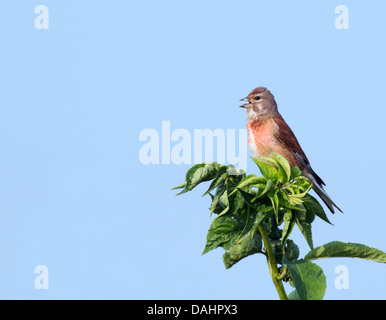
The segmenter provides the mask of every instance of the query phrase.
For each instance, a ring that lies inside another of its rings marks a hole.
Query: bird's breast
[[[275,122],[271,119],[261,121],[261,120],[254,121],[247,124],[248,136],[248,144],[251,151],[254,157],[267,157],[271,156],[268,149],[275,151],[277,148],[277,134],[278,128]]]

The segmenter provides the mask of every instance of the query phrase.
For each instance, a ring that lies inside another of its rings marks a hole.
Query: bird
[[[239,106],[246,109],[246,123],[248,134],[248,145],[253,156],[257,158],[268,157],[272,156],[271,151],[282,156],[287,160],[291,167],[297,166],[302,172],[303,176],[307,177],[311,182],[314,190],[333,214],[335,212],[334,207],[341,212],[343,212],[331,199],[324,189],[325,183],[314,171],[305,153],[301,147],[294,133],[278,111],[277,104],[273,95],[266,87],[257,87],[250,92],[247,97],[240,100],[248,103]]]

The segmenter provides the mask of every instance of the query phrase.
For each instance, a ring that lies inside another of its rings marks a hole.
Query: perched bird
[[[271,157],[270,150],[286,158],[291,167],[296,166],[301,170],[303,175],[311,181],[314,189],[332,213],[334,213],[334,207],[343,212],[332,200],[322,188],[326,185],[323,181],[314,171],[311,167],[310,163],[293,132],[278,111],[277,105],[274,97],[269,90],[263,87],[258,87],[251,91],[248,96],[240,101],[246,101],[247,103],[241,106],[247,110],[247,119],[248,141],[249,147],[254,157]]]

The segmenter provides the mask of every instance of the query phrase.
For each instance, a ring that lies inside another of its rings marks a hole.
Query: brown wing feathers
[[[272,118],[279,127],[277,140],[281,143],[289,150],[291,150],[294,155],[297,159],[299,163],[299,168],[302,170],[307,169],[314,178],[317,183],[322,186],[325,184],[321,178],[315,173],[311,167],[308,159],[301,147],[296,137],[291,129],[287,124],[280,114],[279,114]]]

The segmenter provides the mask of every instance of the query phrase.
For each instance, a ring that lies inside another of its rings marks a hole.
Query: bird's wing
[[[339,211],[343,212],[331,199],[324,190],[323,187],[325,184],[321,178],[314,172],[306,156],[294,134],[283,118],[279,114],[273,118],[274,122],[276,123],[279,129],[277,133],[277,138],[279,142],[283,144],[286,149],[291,150],[303,168],[300,168],[305,176],[309,178],[313,183],[313,187],[316,193],[320,196],[324,203],[325,203],[332,213],[334,213],[334,205]]]
[[[307,157],[301,147],[296,137],[291,129],[287,124],[280,114],[279,114],[272,118],[277,125],[279,129],[277,132],[277,139],[286,149],[291,151],[297,159],[303,168],[299,169],[307,169],[311,174],[318,184],[322,186],[326,184],[323,181],[313,170]]]
[[[285,148],[292,151],[298,159],[304,166],[309,165],[309,161],[306,156],[299,143],[296,137],[291,129],[287,124],[280,114],[276,115],[278,116],[273,117],[274,122],[276,123],[279,129],[277,132],[277,138],[280,143],[284,145]]]

